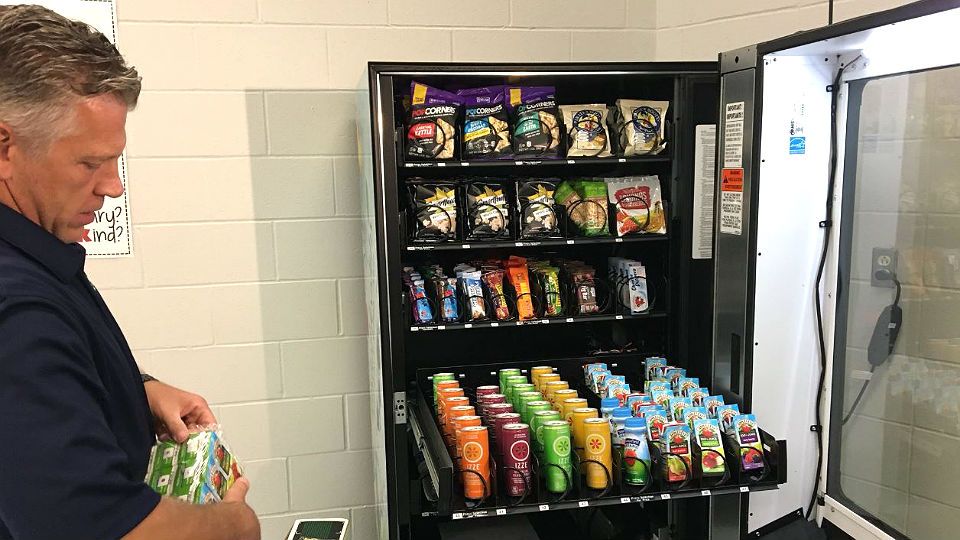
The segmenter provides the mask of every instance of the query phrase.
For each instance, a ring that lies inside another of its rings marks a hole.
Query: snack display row
[[[684,481],[696,470],[705,477],[725,475],[726,471],[723,437],[728,437],[739,455],[740,471],[754,471],[765,467],[757,420],[753,414],[741,414],[737,404],[725,404],[722,396],[714,395],[695,377],[687,377],[686,369],[670,366],[662,356],[645,359],[643,389],[632,389],[623,375],[614,375],[603,362],[584,366],[584,384],[600,398],[604,415],[610,421],[615,443],[623,445],[626,463],[633,459],[648,459],[652,450],[668,457],[663,460],[665,480],[672,482]],[[643,433],[643,438],[628,438],[626,422],[630,419],[642,419],[642,425],[634,421],[636,433]]]
[[[555,178],[531,179],[473,178],[460,181],[411,179],[407,183],[411,221],[410,238],[413,242],[439,242],[463,240],[472,242],[555,238],[608,236],[612,234],[608,222],[608,216],[613,209],[616,237],[638,234],[666,234],[665,206],[658,175],[633,177],[560,179]]]
[[[157,493],[192,503],[201,504],[221,501],[228,490],[243,474],[241,466],[223,441],[221,435],[215,429],[190,434],[188,440],[181,444],[171,441],[160,441],[152,448],[145,481]]]
[[[601,103],[590,104],[558,105],[554,86],[492,86],[459,90],[451,92],[413,81],[411,85],[405,128],[405,156],[412,160],[492,160],[519,157],[540,158],[629,156],[660,153],[666,148],[665,123],[669,102],[618,98],[613,106]]]
[[[404,267],[402,277],[414,325],[427,325],[463,322],[523,320],[567,316],[591,315],[608,311],[613,300],[619,303],[622,312],[634,315],[649,311],[651,303],[648,294],[646,267],[638,261],[616,257],[608,258],[608,281],[598,278],[596,268],[582,261],[562,259],[542,260],[511,256],[504,260],[486,260],[457,264],[450,275],[438,264],[419,267]]]

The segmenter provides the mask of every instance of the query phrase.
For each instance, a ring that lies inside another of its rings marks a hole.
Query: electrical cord
[[[846,425],[848,421],[854,413],[858,405],[861,400],[870,381],[870,379],[866,379],[863,383],[854,401],[852,406],[849,411],[842,420],[842,425]],[[870,371],[871,377],[874,372],[877,366],[871,366]]]

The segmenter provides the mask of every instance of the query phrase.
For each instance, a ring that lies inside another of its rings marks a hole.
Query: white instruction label
[[[697,125],[695,139],[693,227],[693,236],[692,259],[712,259],[712,245],[714,210],[715,167],[716,151],[716,125]]]
[[[727,104],[725,110],[724,151],[724,167],[729,168],[738,168],[742,167],[745,103],[741,101]]]

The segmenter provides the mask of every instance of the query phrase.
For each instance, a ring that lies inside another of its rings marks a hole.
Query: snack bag
[[[424,324],[430,324],[434,322],[434,316],[433,311],[427,299],[428,297],[425,289],[423,280],[415,280],[410,283],[409,297],[410,296],[415,324],[421,325]]]
[[[669,105],[669,101],[656,101],[620,99],[616,103],[616,124],[619,131],[620,144],[625,156],[656,154],[662,151],[666,146],[664,127],[664,123]]]
[[[510,312],[508,302],[504,290],[504,271],[499,269],[482,272],[481,280],[490,296],[495,318],[498,320],[505,320],[510,318]]]
[[[616,208],[617,232],[618,236],[642,233],[666,234],[666,219],[658,175],[638,177],[612,178],[606,180],[607,184],[609,203]]]
[[[664,442],[666,452],[675,455],[666,457],[667,472],[666,477],[667,482],[677,482],[686,480],[693,471],[688,469],[692,466],[690,439],[691,435],[690,427],[685,424],[670,424],[664,427],[662,438]],[[680,463],[680,458],[687,466]]]
[[[527,320],[535,318],[535,314],[533,305],[526,259],[518,257],[511,256],[507,263],[507,276],[517,295],[516,301],[519,320]]]
[[[412,240],[417,241],[446,241],[455,239],[457,234],[457,224],[458,212],[456,196],[456,184],[451,182],[415,180],[408,183],[408,190],[413,221]]]
[[[568,144],[567,157],[577,157],[581,156],[596,157],[611,157],[609,134],[607,130],[607,107],[603,104],[591,104],[589,105],[561,105],[560,109],[563,115],[564,123],[568,131]]]
[[[763,449],[755,416],[752,414],[742,414],[734,417],[732,421],[734,435],[739,445],[739,450],[742,470],[749,470],[762,469],[764,466]]]
[[[702,407],[692,406],[692,405],[685,408],[682,415],[682,422],[693,428],[693,424],[696,420],[709,419],[706,409]]]
[[[739,408],[737,404],[725,404],[717,407],[716,411],[717,419],[724,432],[732,433],[734,426],[733,422],[735,417],[740,414]]]
[[[503,182],[492,179],[480,179],[469,182],[465,187],[465,205],[468,218],[466,226],[466,240],[496,240],[510,237],[510,212],[505,194],[505,187]]]
[[[704,401],[709,395],[709,389],[701,387],[697,389],[690,391],[689,394],[694,406],[702,407],[706,408]]]
[[[217,431],[201,431],[191,434],[185,443],[179,444],[172,441],[158,442],[151,453],[151,457],[146,478],[148,485],[160,494],[196,504],[219,502],[236,480],[242,476],[242,468],[228,448]]]
[[[652,442],[660,442],[666,425],[668,424],[668,417],[665,409],[657,407],[645,411],[644,420],[646,424],[648,441]]]
[[[457,123],[462,107],[462,99],[455,94],[416,82],[411,82],[411,104],[406,129],[406,158],[417,160],[442,160],[454,158],[457,145]]]
[[[722,396],[707,396],[704,400],[703,404],[707,409],[709,417],[715,419],[717,418],[717,412],[719,407],[725,404],[724,400]]]
[[[520,217],[520,239],[543,238],[556,238],[561,236],[554,195],[557,189],[557,181],[550,179],[544,180],[518,180],[517,187],[517,194]]]
[[[672,416],[673,421],[680,423],[684,422],[683,412],[687,408],[692,406],[692,402],[690,398],[682,397],[675,397],[669,400],[669,410]]]
[[[698,445],[701,450],[701,467],[702,471],[705,476],[713,476],[722,475],[725,470],[725,460],[720,428],[716,419],[699,419],[694,421],[693,426],[693,432]]]
[[[661,369],[667,365],[666,359],[661,357],[647,357],[644,361],[646,380],[652,381],[658,378],[658,369]]]
[[[582,203],[576,210],[583,209],[582,213],[575,211],[573,218],[582,235],[588,237],[609,235],[607,224],[607,187],[604,181],[598,180],[583,180],[579,185],[581,192]],[[581,219],[577,220],[578,215]]]
[[[467,269],[465,268],[457,271],[458,282],[466,300],[467,315],[467,319],[471,321],[483,320],[487,317],[485,300],[484,298],[481,277],[481,272],[471,268]]]
[[[545,157],[552,158],[559,157],[561,134],[561,122],[555,96],[555,87],[508,87],[508,110],[511,120],[514,153],[516,157]]]
[[[504,90],[502,86],[487,87],[459,90],[455,93],[464,101],[465,113],[463,128],[463,159],[498,159],[511,156],[512,150]]]

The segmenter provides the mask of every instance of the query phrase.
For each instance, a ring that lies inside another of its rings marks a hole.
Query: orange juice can
[[[479,500],[490,494],[491,485],[490,481],[489,448],[488,427],[480,425],[464,427],[460,432],[459,437],[462,443],[461,471],[464,490],[464,498],[472,500]]]
[[[459,470],[459,460],[462,455],[462,449],[461,430],[466,427],[482,425],[481,417],[474,415],[458,416],[452,420],[454,432],[455,448],[455,452],[454,456],[456,459],[455,464]]]
[[[541,391],[541,381],[539,380],[541,375],[546,374],[553,373],[553,368],[550,366],[535,366],[530,368],[529,372],[531,381],[535,386],[536,390]]]
[[[454,420],[459,417],[464,416],[472,416],[476,415],[475,408],[469,405],[459,405],[447,408],[446,421],[443,432],[446,445],[451,450],[451,455],[455,455],[456,433],[454,429]]]
[[[564,420],[566,420],[572,427],[574,409],[588,407],[588,401],[584,398],[568,398],[562,400],[560,412]]]
[[[546,400],[553,402],[553,398],[556,391],[569,389],[569,383],[561,380],[557,380],[555,381],[548,381],[543,384],[542,391]]]
[[[555,409],[563,413],[562,406],[564,400],[572,398],[579,398],[577,390],[573,389],[563,389],[561,390],[556,390],[553,394],[553,398],[552,402]]]
[[[538,388],[542,393],[545,392],[546,385],[550,382],[561,381],[561,378],[559,374],[551,372],[541,374],[537,379],[539,382],[539,386]]]
[[[442,425],[445,412],[446,402],[449,398],[456,397],[465,397],[464,390],[458,387],[453,387],[451,388],[446,388],[438,389],[438,398],[436,406],[437,408],[437,417]]]
[[[573,409],[571,416],[571,433],[573,440],[574,447],[579,457],[584,459],[585,436],[584,425],[584,420],[598,417],[598,409],[585,406]]]

